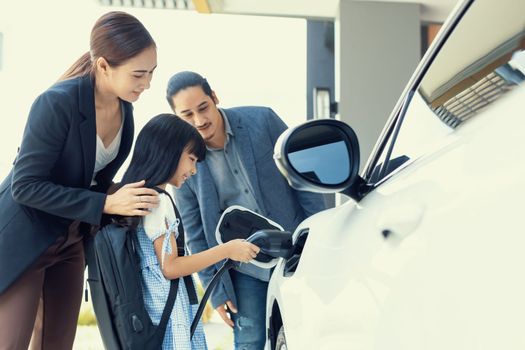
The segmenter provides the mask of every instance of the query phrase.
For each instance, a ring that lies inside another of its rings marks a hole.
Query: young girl
[[[229,258],[238,261],[247,262],[256,257],[259,250],[257,246],[242,240],[233,240],[194,255],[178,256],[176,239],[179,233],[177,228],[181,220],[176,215],[169,197],[165,194],[159,194],[159,207],[152,209],[150,214],[141,219],[136,229],[139,245],[144,297],[147,310],[154,324],[158,324],[169,292],[170,280],[189,275],[224,259]],[[196,129],[175,115],[169,114],[161,114],[150,120],[143,128],[137,138],[131,162],[122,180],[123,184],[135,182],[139,179],[146,179],[145,187],[158,187],[164,189],[168,183],[178,188],[191,176],[196,173],[196,162],[204,159],[206,150],[204,141]],[[175,304],[166,331],[162,349],[207,349],[202,324],[198,326],[192,339],[190,341],[190,327],[198,306],[190,304],[185,284],[181,278]]]

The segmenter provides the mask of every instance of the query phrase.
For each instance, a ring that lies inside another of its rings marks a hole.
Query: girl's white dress
[[[163,276],[160,265],[154,250],[153,241],[163,235],[163,254],[176,254],[172,249],[168,239],[170,235],[178,236],[178,228],[179,219],[175,215],[171,201],[165,194],[159,194],[160,203],[158,208],[153,209],[151,213],[145,217],[137,229],[137,233],[139,245],[138,250],[141,261],[142,286],[146,308],[154,324],[159,324],[160,320],[170,290],[170,281]],[[162,348],[164,350],[175,349],[179,350],[183,349],[196,350],[207,349],[206,341],[201,321],[196,329],[193,338],[190,342],[190,326],[199,305],[190,305],[188,295],[184,281],[180,277],[178,292],[172,313],[167,325],[165,336]]]

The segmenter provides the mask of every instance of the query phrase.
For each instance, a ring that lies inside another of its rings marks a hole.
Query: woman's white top
[[[121,125],[117,134],[110,144],[106,148],[102,140],[98,134],[96,136],[96,155],[94,171],[91,183],[91,187],[97,184],[95,178],[99,171],[106,167],[110,163],[117,157],[119,150],[121,142],[123,125],[124,121],[124,114],[122,111]]]

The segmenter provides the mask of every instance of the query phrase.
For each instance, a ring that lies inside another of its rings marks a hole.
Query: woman
[[[157,64],[156,45],[148,31],[134,16],[121,12],[110,12],[98,19],[91,32],[90,50],[69,68],[60,80],[37,98],[31,108],[19,152],[12,171],[0,186],[0,349],[27,349],[30,341],[33,349],[72,349],[82,292],[84,265],[83,232],[81,223],[99,225],[103,214],[113,214],[143,216],[158,205],[158,197],[155,191],[143,187],[144,181],[128,184],[112,194],[106,194],[117,171],[129,153],[133,139],[133,122],[132,105],[149,86],[153,72]]]

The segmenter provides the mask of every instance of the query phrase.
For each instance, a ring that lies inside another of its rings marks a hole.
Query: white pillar
[[[421,57],[420,48],[420,4],[341,0],[335,24],[335,55],[336,99],[339,103],[338,118],[347,123],[354,129],[358,136],[361,150],[361,168],[362,170],[380,133],[395,104]]]

